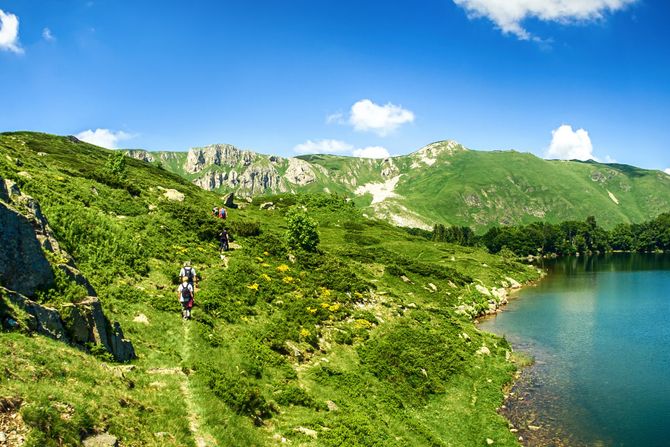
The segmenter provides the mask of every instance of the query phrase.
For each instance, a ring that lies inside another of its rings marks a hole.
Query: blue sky
[[[54,133],[96,137],[109,146],[172,150],[223,142],[262,152],[292,156],[297,151],[321,150],[377,156],[406,154],[436,140],[454,139],[475,150],[514,149],[557,158],[597,158],[657,169],[670,168],[670,3],[660,0],[551,0],[331,1],[224,1],[200,2],[0,0],[2,27],[0,31],[0,130],[33,130]],[[15,38],[11,37],[15,19],[19,26]]]

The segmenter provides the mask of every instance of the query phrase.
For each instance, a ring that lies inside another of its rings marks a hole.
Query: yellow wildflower
[[[263,253],[264,256],[269,256],[269,252],[265,251]]]
[[[264,263],[264,259],[260,257],[256,257],[256,259],[257,261],[262,263],[263,261]]]
[[[306,308],[309,313],[314,314],[319,310],[316,308],[308,307]]]
[[[304,328],[301,328],[300,332],[300,336],[303,338],[309,337],[311,334],[312,333],[308,330]]]
[[[356,320],[355,325],[356,328],[369,329],[374,325],[367,320],[361,319],[357,319],[359,320]]]
[[[264,274],[261,275],[261,276],[265,281],[270,282],[272,281],[272,278],[268,275],[264,273]]]
[[[256,291],[259,289],[259,284],[255,283],[252,284],[246,286],[250,289]]]
[[[328,310],[329,309],[332,312],[337,312],[340,308],[341,307],[340,303],[334,303],[333,305],[329,306]]]
[[[294,278],[290,276],[286,276],[282,279],[284,283],[289,284],[293,282],[294,280]]]
[[[283,273],[291,269],[285,264],[281,264],[276,268],[279,272]]]
[[[324,309],[329,307],[330,305],[330,304],[326,302],[322,302],[321,305],[322,309],[323,307]]]

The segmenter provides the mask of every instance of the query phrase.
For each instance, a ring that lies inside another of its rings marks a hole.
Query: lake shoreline
[[[560,425],[552,421],[546,421],[539,418],[534,406],[539,404],[533,400],[533,391],[541,381],[541,374],[538,369],[535,357],[529,352],[523,349],[519,349],[510,342],[512,349],[512,354],[509,361],[515,364],[517,371],[512,375],[510,383],[503,388],[503,401],[497,412],[508,421],[510,432],[514,433],[519,444],[525,447],[547,446],[560,447],[582,447],[579,443],[561,429]],[[535,286],[547,277],[548,273],[544,269],[539,279],[527,282],[515,287],[505,287],[506,295],[497,304],[496,309],[489,313],[485,313],[475,318],[474,323],[478,326],[482,322],[496,318],[499,313],[504,312],[510,300],[519,299],[519,293],[524,289]],[[489,332],[499,337],[500,335]]]

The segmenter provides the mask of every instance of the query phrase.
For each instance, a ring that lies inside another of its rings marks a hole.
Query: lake
[[[524,370],[505,405],[504,413],[513,421],[528,444],[561,445],[643,446],[670,446],[670,266],[670,254],[613,254],[601,256],[559,259],[545,264],[549,275],[536,285],[523,289],[499,315],[481,322],[480,329],[504,335],[518,351],[524,351],[536,358],[536,364]]]

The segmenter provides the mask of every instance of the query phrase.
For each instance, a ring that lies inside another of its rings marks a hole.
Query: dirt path
[[[197,447],[215,447],[219,445],[214,438],[201,428],[198,407],[194,400],[190,384],[190,379],[189,374],[185,373],[183,369],[178,367],[170,368],[155,368],[146,371],[150,374],[167,375],[179,375],[180,385],[180,389],[185,403],[188,416],[190,430]],[[188,361],[190,357],[190,334],[192,323],[186,320],[182,322],[184,334],[181,354],[184,361]]]

